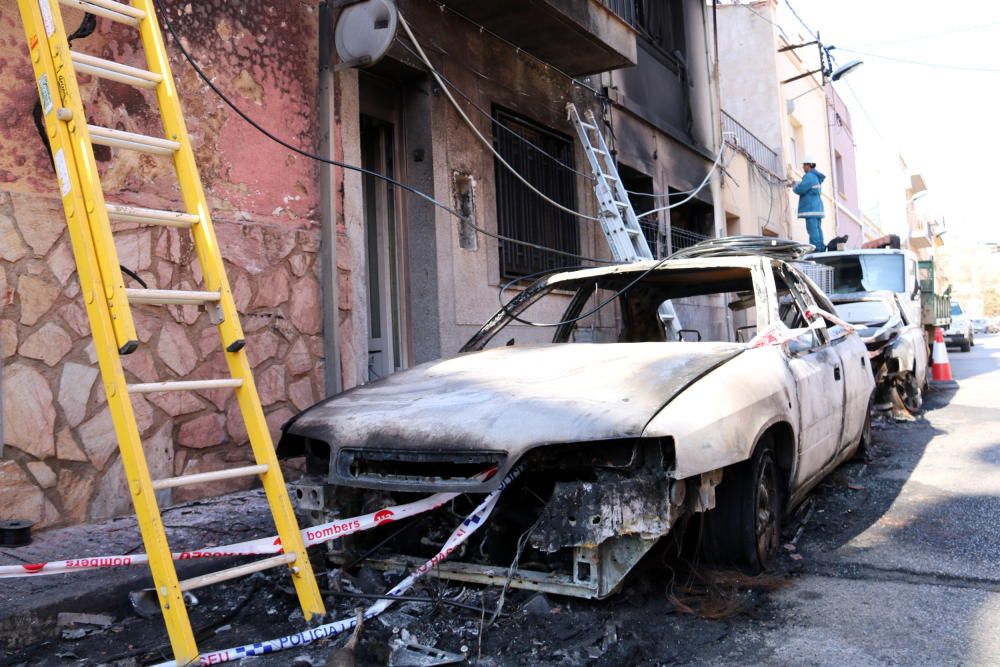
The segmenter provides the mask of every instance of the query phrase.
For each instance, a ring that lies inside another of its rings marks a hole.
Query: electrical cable
[[[590,257],[551,248],[491,232],[479,226],[449,206],[413,187],[373,170],[317,155],[294,146],[269,131],[250,117],[229,98],[213,83],[186,49],[162,5],[160,0],[153,0],[157,12],[182,55],[199,77],[212,91],[222,101],[241,118],[268,139],[295,153],[312,160],[375,177],[415,195],[456,217],[461,223],[487,236],[498,240],[577,259],[606,264],[615,262],[604,259]]]
[[[539,63],[545,68],[553,71],[570,81],[574,85],[584,88],[600,98],[606,97],[603,92],[573,77],[556,66],[542,59],[475,21],[459,11],[437,0],[430,0],[441,11],[447,11],[459,17],[477,28],[479,32],[488,34],[512,48],[519,54],[523,53]]]
[[[399,22],[423,63],[428,69],[453,107],[465,123],[495,157],[498,163],[506,169],[531,191],[555,208],[579,218],[595,222],[601,222],[601,218],[585,214],[567,207],[546,195],[523,176],[496,150],[491,141],[484,136],[460,106],[425,53],[402,14],[399,13]]]
[[[864,51],[851,48],[837,46],[836,50],[880,59],[903,64],[908,64],[943,69],[965,71],[971,71],[993,73],[1000,73],[1000,68],[994,67],[972,66],[947,64],[913,60]]]
[[[707,240],[675,252],[671,257],[675,259],[689,259],[709,257],[726,257],[752,255],[766,256],[786,260],[794,260],[814,251],[814,247],[810,244],[784,239],[761,236],[733,236]]]
[[[597,181],[596,177],[592,174],[581,171],[561,160],[544,149],[505,125],[491,114],[480,106],[464,91],[438,71],[440,79],[480,114],[491,122],[493,126],[502,130],[556,164],[573,173],[590,181]],[[690,194],[692,190],[663,193],[649,193],[624,189],[627,194],[657,198],[665,198],[681,196]],[[399,46],[419,60],[420,56],[401,39],[397,37],[396,41]]]
[[[657,213],[678,207],[693,199],[695,195],[705,187],[714,172],[718,167],[727,144],[723,141],[709,171],[701,183],[682,200],[663,207],[655,208],[641,214],[635,217],[640,219]],[[722,134],[734,134],[725,132]]]
[[[503,298],[506,291],[515,283],[547,274],[562,273],[564,269],[542,271],[512,279],[500,287],[498,295],[501,310],[514,321],[531,326],[545,328],[562,326],[575,323],[597,313],[606,306],[615,301],[648,275],[657,269],[665,262],[676,257],[677,253],[657,261],[650,267],[640,273],[637,277],[611,296],[587,312],[570,319],[552,323],[536,322],[523,319],[510,311],[509,307],[512,302],[504,303]]]

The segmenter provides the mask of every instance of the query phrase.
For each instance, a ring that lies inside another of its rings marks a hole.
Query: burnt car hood
[[[667,403],[699,377],[739,354],[744,346],[724,343],[563,344],[497,348],[427,363],[325,400],[302,413],[285,426],[286,435],[302,436],[330,444],[333,457],[342,449],[416,450],[431,453],[492,451],[505,453],[505,469],[517,461],[524,452],[540,444],[567,443],[640,436],[649,420]]]

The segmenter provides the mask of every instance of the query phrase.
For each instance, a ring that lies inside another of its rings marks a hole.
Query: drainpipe
[[[703,21],[706,63],[709,82],[709,100],[713,145],[713,149],[718,153],[723,146],[720,84],[718,64],[718,37],[716,25],[716,0],[712,1],[711,26],[705,3],[700,2]],[[722,172],[722,160],[718,168],[712,173],[709,183],[713,201],[715,236],[720,237],[726,234],[725,208],[722,193],[724,176]],[[709,43],[710,35],[712,40],[711,48]]]
[[[320,176],[321,245],[320,252],[323,321],[324,371],[325,395],[330,396],[342,391],[339,336],[339,296],[338,291],[335,170],[331,164],[321,163]],[[333,28],[332,9],[329,2],[321,2],[319,6],[319,121],[320,155],[327,159],[334,159],[335,105],[335,84],[332,63],[332,44]]]

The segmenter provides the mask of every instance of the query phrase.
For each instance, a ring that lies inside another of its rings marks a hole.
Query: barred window
[[[580,254],[579,221],[572,215],[556,208],[531,191],[496,160],[495,166],[498,234],[569,253]],[[496,128],[494,132],[494,143],[498,153],[519,173],[542,193],[570,209],[577,210],[575,174],[510,133]],[[573,141],[567,137],[502,109],[494,108],[494,117],[498,123],[540,148],[563,164],[573,167]],[[514,243],[500,241],[500,267],[503,278],[513,278],[577,263],[571,257]]]

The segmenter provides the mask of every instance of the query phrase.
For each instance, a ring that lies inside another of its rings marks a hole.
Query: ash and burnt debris
[[[437,577],[465,582],[526,589],[586,598],[604,598],[619,589],[627,574],[686,512],[700,510],[701,480],[672,480],[673,446],[671,439],[632,439],[540,447],[528,453],[518,465],[522,476],[505,491],[486,526],[433,571]],[[459,496],[437,512],[387,524],[330,544],[329,555],[334,564],[345,565],[363,560],[382,568],[411,566],[432,555],[444,544],[456,518],[467,514],[478,500],[478,493]],[[350,516],[414,500],[415,493],[374,488],[330,485],[316,478],[302,482],[296,493],[302,508],[313,510],[313,519]],[[410,481],[420,478],[423,462],[415,463],[412,470],[395,458],[394,474],[382,480],[392,485],[398,477]]]

